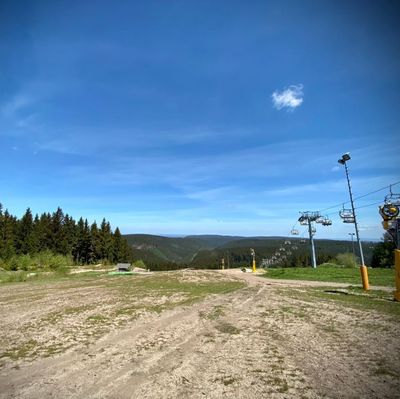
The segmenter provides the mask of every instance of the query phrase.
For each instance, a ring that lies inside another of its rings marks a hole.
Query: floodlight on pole
[[[355,253],[354,242],[354,237],[355,233],[347,233],[351,236],[352,250],[352,251],[354,262],[356,261]]]
[[[354,217],[355,231],[356,236],[359,247],[361,260],[360,271],[364,290],[369,290],[369,285],[367,268],[365,265],[363,251],[361,241],[359,235],[359,233],[357,221],[354,204],[351,186],[347,164],[346,162],[351,159],[350,153],[343,154],[341,159],[338,160],[338,163],[344,165],[345,169],[348,187],[353,216]]]

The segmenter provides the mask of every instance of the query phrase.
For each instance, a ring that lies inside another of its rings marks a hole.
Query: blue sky
[[[355,197],[399,181],[400,69],[400,46],[399,7],[395,1],[366,2],[362,1],[95,1],[2,1],[0,7],[0,202],[14,214],[21,216],[28,206],[35,213],[55,210],[57,206],[75,217],[85,216],[90,221],[106,218],[125,233],[186,234],[287,235],[299,216],[299,211],[324,209],[349,200],[344,171],[337,161],[344,152],[350,151],[352,158],[349,165]],[[377,205],[367,206],[382,200],[389,190],[384,190],[356,201],[362,238],[380,238],[383,233]],[[347,238],[353,227],[340,222],[337,207],[326,211],[334,222],[331,227],[318,226],[316,238]]]

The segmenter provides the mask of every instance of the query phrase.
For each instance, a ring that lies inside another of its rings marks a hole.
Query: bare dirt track
[[[117,297],[109,282],[104,279],[65,286],[65,282],[44,285],[16,284],[0,287],[0,320],[2,327],[0,377],[0,398],[320,398],[400,398],[400,358],[399,319],[396,315],[346,306],[336,301],[308,295],[308,283],[302,282],[287,284],[236,271],[214,272],[185,271],[165,274],[185,283],[245,281],[247,286],[228,293],[210,295],[196,302],[187,302],[187,292],[159,293],[153,297],[137,295],[134,301],[137,312],[131,313],[126,305],[133,295],[123,287]],[[152,276],[141,277],[144,284],[151,282]]]

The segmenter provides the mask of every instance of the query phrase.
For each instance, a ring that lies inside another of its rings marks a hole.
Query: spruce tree
[[[113,237],[110,224],[103,218],[100,228],[100,237],[102,260],[112,262],[113,260]]]
[[[98,230],[97,224],[95,221],[91,226],[90,230],[91,242],[91,246],[92,258],[94,262],[99,262],[102,258],[102,246],[99,229]]]
[[[35,236],[37,236],[38,246],[38,250],[39,252],[47,250],[52,250],[53,241],[52,234],[52,219],[50,213],[43,213],[40,217],[37,226],[35,223]]]
[[[125,258],[126,254],[123,253],[123,239],[120,232],[119,228],[117,227],[114,233],[113,250],[113,261],[116,262],[120,262],[126,260]]]
[[[18,223],[16,218],[9,214],[8,210],[6,210],[1,214],[0,221],[1,219],[0,226],[0,257],[6,260],[16,253],[16,243]]]
[[[64,250],[66,255],[71,255],[74,247],[76,243],[76,223],[74,219],[70,216],[67,213],[64,218],[63,230],[64,244],[63,243]]]
[[[54,253],[63,254],[68,254],[68,243],[64,228],[64,214],[61,208],[59,206],[53,214],[51,220],[51,249]]]
[[[26,212],[18,223],[17,236],[16,245],[17,253],[22,254],[27,254],[32,252],[33,248],[32,236],[33,228],[33,217],[30,208],[27,208]]]
[[[82,264],[87,264],[91,262],[92,258],[91,242],[91,238],[89,226],[87,220],[84,221],[82,217],[81,217],[78,222],[76,226],[76,240],[74,248],[72,252],[75,262]]]

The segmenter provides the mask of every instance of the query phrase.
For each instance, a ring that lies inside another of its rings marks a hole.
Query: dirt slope
[[[200,303],[168,310],[158,314],[147,314],[103,336],[88,346],[78,345],[61,354],[48,358],[6,363],[0,371],[0,398],[291,398],[315,398],[320,397],[343,398],[394,398],[400,396],[400,349],[398,327],[390,316],[344,307],[332,302],[315,302],[290,296],[290,290],[304,290],[304,284],[289,289],[282,283],[276,283],[251,275],[237,273],[231,277],[246,279],[248,287],[225,295],[211,296]],[[28,306],[22,317],[41,311]],[[2,310],[12,312],[16,309],[9,306]]]

